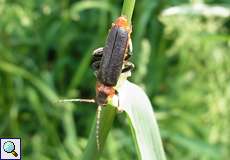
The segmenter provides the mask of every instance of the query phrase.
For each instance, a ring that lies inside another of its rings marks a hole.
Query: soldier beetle
[[[94,71],[96,75],[97,80],[96,85],[96,95],[95,99],[69,99],[59,100],[59,102],[79,102],[98,103],[97,123],[96,130],[97,146],[99,150],[100,147],[99,138],[99,122],[100,117],[101,107],[107,105],[108,101],[119,93],[115,90],[115,86],[116,86],[121,73],[127,72],[133,69],[134,65],[128,61],[132,53],[132,46],[131,39],[130,34],[131,36],[132,29],[127,20],[125,16],[121,16],[116,19],[111,28],[108,34],[106,42],[104,47],[94,50],[92,59],[91,66]],[[119,108],[119,101],[117,106]]]

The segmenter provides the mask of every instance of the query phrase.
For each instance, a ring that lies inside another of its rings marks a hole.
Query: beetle
[[[91,63],[91,66],[95,73],[97,79],[96,86],[96,95],[95,99],[69,99],[59,100],[59,102],[85,102],[96,103],[98,104],[98,108],[96,126],[96,134],[97,148],[100,149],[99,135],[101,106],[105,106],[108,102],[108,100],[113,98],[114,95],[119,95],[115,88],[121,73],[127,72],[133,69],[134,65],[128,61],[132,54],[132,44],[130,34],[131,36],[132,29],[127,20],[125,16],[121,16],[116,19],[111,28],[108,34],[105,46],[94,50]],[[119,106],[119,98],[118,100],[118,108]]]
[[[132,31],[131,27],[130,27],[127,19],[123,16],[117,18],[115,22],[113,23],[108,35],[106,42],[105,47],[96,49],[93,54],[92,67],[95,71],[97,79],[96,88],[96,103],[100,106],[104,106],[108,103],[108,98],[112,98],[115,94],[119,94],[114,88],[116,85],[120,75],[122,72],[126,72],[134,68],[134,65],[128,61],[132,54],[132,45],[130,35]]]
[[[59,100],[59,102],[83,102],[96,103],[100,106],[104,106],[108,103],[108,99],[112,99],[114,95],[118,95],[118,92],[114,89],[118,81],[120,74],[132,70],[134,67],[134,65],[128,61],[132,54],[132,44],[130,34],[131,36],[132,29],[128,22],[127,17],[121,16],[116,19],[111,28],[108,34],[106,42],[104,47],[99,48],[93,51],[92,61],[91,62],[91,66],[95,73],[97,79],[96,86],[96,95],[95,99],[67,99]]]

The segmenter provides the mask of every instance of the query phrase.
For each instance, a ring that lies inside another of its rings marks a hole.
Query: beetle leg
[[[104,50],[103,52],[104,48],[102,47],[98,48],[93,51],[93,56],[96,57],[102,57]]]
[[[96,62],[91,63],[91,67],[94,71],[98,71],[100,67],[100,61],[94,61]]]
[[[113,98],[113,101],[114,107],[115,105],[118,111],[119,112],[123,112],[123,110],[121,106],[120,107],[119,97],[119,93],[116,89],[115,92],[115,94]]]
[[[128,44],[129,45],[128,49],[128,53],[131,57],[133,54],[133,47],[131,38],[130,37]]]
[[[102,56],[104,54],[103,47],[101,47],[99,48],[94,50],[93,53],[92,59],[91,62],[91,68],[95,71],[97,71],[99,69]]]
[[[128,61],[124,66],[122,70],[122,73],[133,70],[135,66],[134,65],[134,64]]]
[[[131,37],[128,42],[128,49],[127,54],[125,58],[125,60],[128,60],[133,54],[133,49]]]
[[[101,47],[96,49],[93,51],[93,55],[91,63],[92,61],[92,63],[96,61],[101,61],[101,59],[104,53],[104,51],[103,47]]]

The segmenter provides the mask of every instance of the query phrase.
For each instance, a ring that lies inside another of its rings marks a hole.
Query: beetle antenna
[[[102,107],[100,106],[99,105],[97,109],[96,124],[96,141],[98,152],[100,149],[100,123],[101,113]]]
[[[56,102],[60,103],[71,102],[79,102],[92,103],[96,103],[95,99],[61,99]]]

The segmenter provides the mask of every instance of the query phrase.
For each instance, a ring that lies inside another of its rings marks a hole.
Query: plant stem
[[[93,127],[91,131],[90,136],[85,152],[84,152],[82,160],[95,160],[99,159],[101,154],[104,147],[105,142],[110,129],[111,129],[113,122],[113,121],[115,117],[116,111],[115,107],[111,106],[112,105],[108,105],[102,108],[104,109],[101,110],[100,119],[100,126],[99,131],[100,137],[99,135],[100,143],[100,148],[97,148],[96,135],[96,119],[93,125]]]
[[[100,116],[99,135],[100,144],[100,148],[97,148],[96,133],[96,129],[97,125],[96,124],[96,119],[95,121],[91,130],[91,131],[87,146],[84,153],[83,154],[82,160],[95,160],[99,159],[103,150],[108,133],[112,126],[116,113],[116,108],[112,106],[110,104],[102,108]],[[128,20],[131,26],[131,21],[135,3],[135,0],[124,0],[122,12],[122,15],[127,17]]]
[[[135,4],[135,0],[124,0],[122,11],[121,15],[126,16],[130,24],[131,24],[131,21],[132,17]]]

